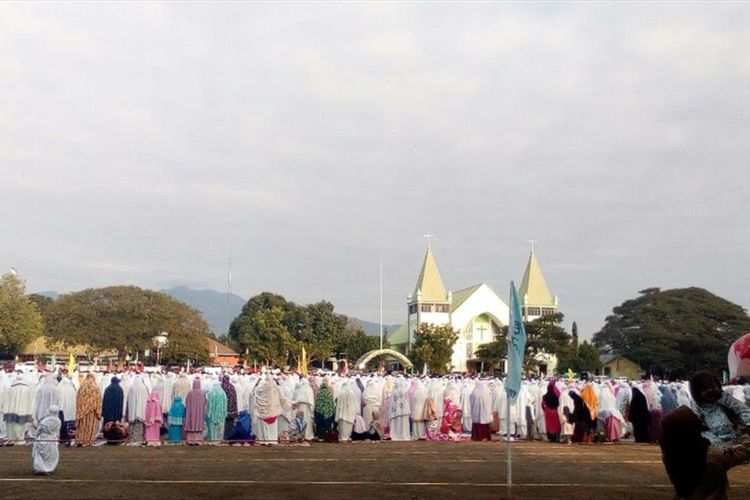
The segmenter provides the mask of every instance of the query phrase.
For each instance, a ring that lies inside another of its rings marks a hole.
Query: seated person
[[[718,446],[731,443],[738,437],[737,428],[741,425],[750,425],[750,408],[746,405],[732,397],[729,393],[723,391],[721,384],[717,377],[709,371],[699,371],[690,378],[690,391],[694,401],[694,411],[706,426],[703,435],[712,444]]]
[[[691,408],[682,406],[664,416],[661,423],[662,436],[660,443],[662,451],[662,459],[669,477],[676,491],[676,498],[688,500],[709,499],[726,499],[728,487],[727,471],[733,467],[750,461],[750,434],[747,426],[740,426],[737,440],[723,446],[713,446],[702,434],[705,430],[704,424]]]
[[[101,430],[104,437],[109,445],[118,445],[124,443],[128,437],[128,429],[124,424],[118,421],[106,422]]]
[[[378,441],[382,439],[383,432],[382,425],[377,416],[373,419],[369,427],[370,428],[365,428],[364,420],[360,415],[355,416],[355,421],[352,432],[351,439],[353,441]]]

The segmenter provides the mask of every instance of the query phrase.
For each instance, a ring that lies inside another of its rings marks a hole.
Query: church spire
[[[549,307],[557,307],[556,299],[550,292],[532,247],[529,258],[521,284],[518,290],[520,300],[526,306]]]
[[[444,302],[448,301],[448,296],[438,269],[437,264],[430,245],[429,244],[425,255],[424,260],[415,288],[412,299],[421,302]]]

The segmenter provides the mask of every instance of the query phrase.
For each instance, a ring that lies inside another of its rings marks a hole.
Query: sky
[[[120,3],[0,2],[0,269],[16,268],[30,291],[69,291],[127,283],[156,289],[180,285],[226,291],[231,247],[231,291],[247,298],[267,289],[301,304],[329,300],[342,313],[375,322],[379,319],[381,262],[384,323],[403,323],[423,258],[428,234],[446,287],[454,291],[485,281],[505,300],[510,281],[520,282],[533,238],[537,259],[569,325],[576,320],[582,339],[600,329],[611,309],[648,288],[702,287],[746,308],[750,307],[748,280],[750,157],[750,12],[749,3],[514,3],[217,3]]]

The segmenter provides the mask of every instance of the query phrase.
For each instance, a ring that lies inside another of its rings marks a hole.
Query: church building
[[[429,244],[413,293],[407,297],[407,320],[388,339],[392,348],[409,356],[419,324],[426,323],[438,326],[451,325],[459,334],[451,359],[452,372],[480,371],[482,363],[475,356],[478,346],[494,341],[509,318],[509,307],[487,283],[480,283],[454,292],[447,290],[440,274],[434,254]],[[531,254],[519,290],[519,297],[523,302],[524,321],[530,321],[540,316],[557,312],[557,298],[551,295],[532,248]]]

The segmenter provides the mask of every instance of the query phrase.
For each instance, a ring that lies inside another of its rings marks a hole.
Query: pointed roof
[[[455,311],[459,307],[477,290],[485,283],[479,283],[479,284],[454,292],[453,294],[451,306],[451,312]]]
[[[554,307],[556,306],[554,298],[550,292],[543,275],[539,264],[533,250],[530,255],[522,281],[518,291],[519,300],[523,303],[525,296],[527,299],[527,305],[536,306],[545,306]]]
[[[418,291],[421,291],[421,302],[447,302],[448,297],[433,254],[430,247],[428,246],[421,271],[413,294],[413,300],[416,300]]]

